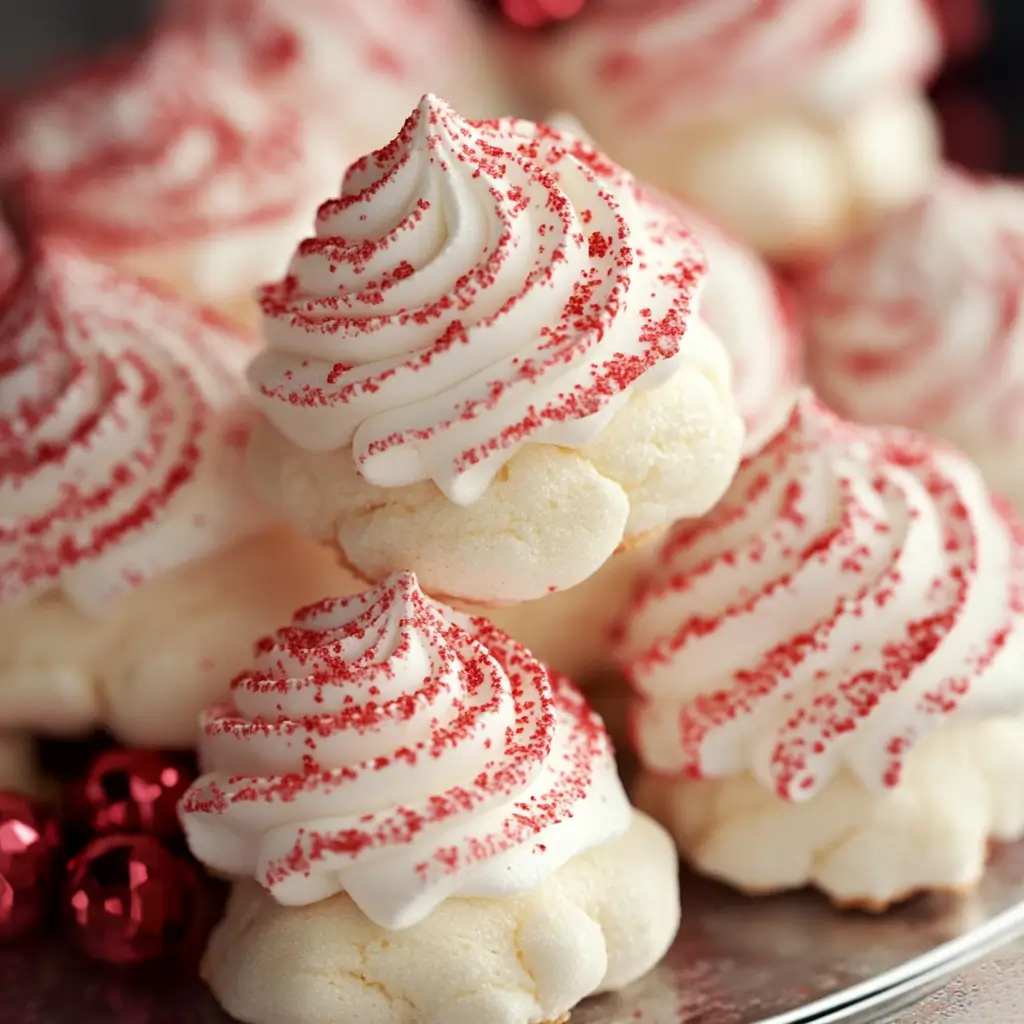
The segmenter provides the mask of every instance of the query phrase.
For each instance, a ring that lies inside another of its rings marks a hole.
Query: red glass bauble
[[[193,865],[169,851],[159,840],[149,835],[118,835],[95,838],[69,863],[62,902],[65,926],[69,939],[87,956],[113,964],[132,965],[175,954],[188,941],[195,916],[200,880]]]
[[[529,29],[540,28],[573,18],[581,12],[585,4],[585,0],[499,0],[499,6],[502,13],[507,19],[520,28]]]
[[[61,842],[56,817],[41,804],[19,794],[0,791],[0,940],[7,940],[24,934],[42,923],[52,903],[53,890],[57,876]]]
[[[143,833],[169,839],[179,833],[176,805],[195,777],[183,757],[156,751],[129,749],[111,749],[100,753],[91,763],[81,779],[70,783],[66,795],[65,817],[72,827],[88,836],[131,833]]]

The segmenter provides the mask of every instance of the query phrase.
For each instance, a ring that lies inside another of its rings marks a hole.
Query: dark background
[[[978,170],[1024,173],[1024,0],[932,0],[951,19],[978,20],[975,4],[981,5],[983,29],[979,38],[968,47],[974,56],[958,61],[936,86],[935,93],[943,117],[948,153],[952,158]],[[60,60],[84,55],[144,31],[162,0],[0,0],[0,91],[8,91],[43,76]],[[501,0],[477,0],[494,11]],[[375,2],[371,0],[337,0],[338,4]]]

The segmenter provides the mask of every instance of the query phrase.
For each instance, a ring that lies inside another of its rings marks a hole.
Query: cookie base
[[[224,1009],[243,1024],[336,1024],[339,1020],[383,1024],[549,1024],[565,1021],[575,1005],[592,994],[619,989],[647,973],[668,950],[679,924],[678,864],[670,837],[646,816],[636,813],[626,835],[573,859],[533,892],[501,900],[449,898],[420,925],[392,932],[371,923],[345,894],[305,907],[281,907],[253,881],[237,884],[224,919],[212,937],[202,973]]]

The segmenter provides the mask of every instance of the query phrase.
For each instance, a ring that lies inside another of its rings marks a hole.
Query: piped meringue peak
[[[211,55],[185,33],[167,32],[149,42],[140,53],[118,54],[44,90],[17,106],[0,135],[0,163],[8,180],[17,181],[33,228],[70,237],[91,251],[137,249],[201,240],[209,234],[267,225],[306,212],[309,158],[299,117],[276,100],[264,98],[244,73],[213,61]]]
[[[241,365],[249,340],[214,314],[191,307],[156,288],[90,261],[65,246],[48,243],[32,256],[0,306],[0,606],[29,600],[56,586],[82,611],[96,614],[156,574],[213,552],[264,524],[264,515],[242,485],[244,444],[249,432],[249,415],[242,411],[243,386],[231,363]]]
[[[299,611],[291,625],[257,644],[254,667],[232,683],[231,700],[203,715],[199,755],[210,770],[185,796],[180,811],[191,849],[206,864],[229,875],[254,877],[283,904],[303,905],[346,891],[367,916],[384,927],[403,928],[419,922],[448,896],[502,896],[531,889],[574,856],[625,832],[631,819],[603,725],[569,681],[551,673],[488,621],[455,613],[424,596],[413,573],[401,572],[358,597],[327,600]]]
[[[319,208],[315,237],[300,244],[285,280],[264,290],[262,304],[269,348],[254,361],[250,376],[259,402],[278,429],[298,447],[319,452],[350,446],[358,472],[371,484],[393,488],[431,479],[450,500],[465,505],[477,500],[504,464],[527,442],[579,448],[595,439],[634,388],[654,388],[671,376],[705,271],[704,258],[686,228],[639,193],[632,178],[568,135],[523,121],[469,122],[433,96],[425,96],[392,144],[352,165],[340,196]]]
[[[624,633],[623,654],[637,695],[631,725],[636,748],[652,773],[707,779],[752,773],[785,800],[802,801],[814,796],[844,766],[871,789],[898,787],[908,757],[920,741],[961,713],[990,714],[1024,710],[1019,680],[1024,648],[1024,532],[1005,505],[990,496],[973,466],[956,452],[905,430],[860,428],[836,419],[805,392],[781,433],[744,464],[724,501],[701,523],[680,525],[665,543],[652,576],[637,594]]]

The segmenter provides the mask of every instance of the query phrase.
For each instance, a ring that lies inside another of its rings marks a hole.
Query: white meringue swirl
[[[751,772],[785,800],[809,800],[845,765],[871,788],[899,786],[907,757],[918,741],[956,716],[1024,712],[1020,674],[1024,652],[1024,531],[1005,505],[991,499],[975,469],[960,455],[909,431],[862,429],[836,419],[805,393],[784,430],[742,467],[730,493],[704,522],[680,525],[662,549],[653,575],[639,594],[625,629],[624,655],[637,696],[632,715],[633,738],[646,766],[653,772],[711,779]]]
[[[631,818],[603,726],[571,684],[549,672],[489,622],[449,612],[423,595],[413,573],[397,573],[361,596],[326,601],[299,611],[292,625],[258,644],[255,668],[233,681],[231,701],[203,716],[200,756],[208,771],[184,797],[180,813],[192,852],[206,864],[233,876],[255,876],[282,904],[305,905],[344,890],[368,917],[386,928],[405,928],[423,919],[448,895],[496,897],[531,889],[572,857],[625,832]]]
[[[950,439],[983,465],[998,451],[1024,443],[1024,190],[1020,186],[974,179],[948,169],[923,201],[805,271],[797,282],[809,336],[813,337],[809,373],[823,398],[846,417],[868,423],[898,423]],[[992,484],[1020,488],[1020,471]]]
[[[152,39],[140,53],[117,54],[27,98],[15,110],[0,136],[0,169],[16,186],[34,230],[68,237],[87,250],[107,253],[198,243],[213,235],[248,229],[264,229],[311,216],[309,189],[322,187],[321,157],[310,151],[299,116],[280,103],[262,96],[245,73],[220,65],[186,33],[168,31]],[[292,244],[294,231],[282,244]]]
[[[635,387],[656,387],[672,374],[705,267],[697,246],[681,226],[668,242],[649,229],[653,216],[624,172],[598,174],[561,133],[520,122],[466,122],[430,95],[421,102],[394,143],[351,167],[341,197],[320,207],[316,237],[300,245],[286,280],[264,290],[263,305],[268,350],[256,358],[249,373],[259,402],[277,428],[299,447],[321,452],[351,445],[358,472],[371,484],[393,488],[431,479],[450,500],[466,506],[479,498],[500,468],[527,442],[579,448],[594,440]]]
[[[756,451],[783,424],[799,387],[804,361],[802,332],[794,312],[792,297],[758,255],[727,235],[723,230],[688,211],[686,212],[708,257],[709,274],[700,305],[700,315],[727,349],[733,367],[733,393],[746,427],[745,451]]]
[[[241,363],[249,341],[226,322],[54,244],[48,244],[31,262],[0,308],[0,605],[26,601],[56,586],[83,612],[100,615],[112,602],[156,575],[221,549],[265,523],[265,514],[243,486],[244,448],[251,417],[243,408],[243,384],[229,363]]]
[[[938,62],[938,32],[923,0],[686,0],[623,0],[596,5],[551,40],[548,56],[549,75],[568,84],[580,95],[597,95],[609,108],[598,116],[632,130],[706,120],[782,99],[799,103],[825,116],[840,116],[867,97],[904,82],[926,77]]]

